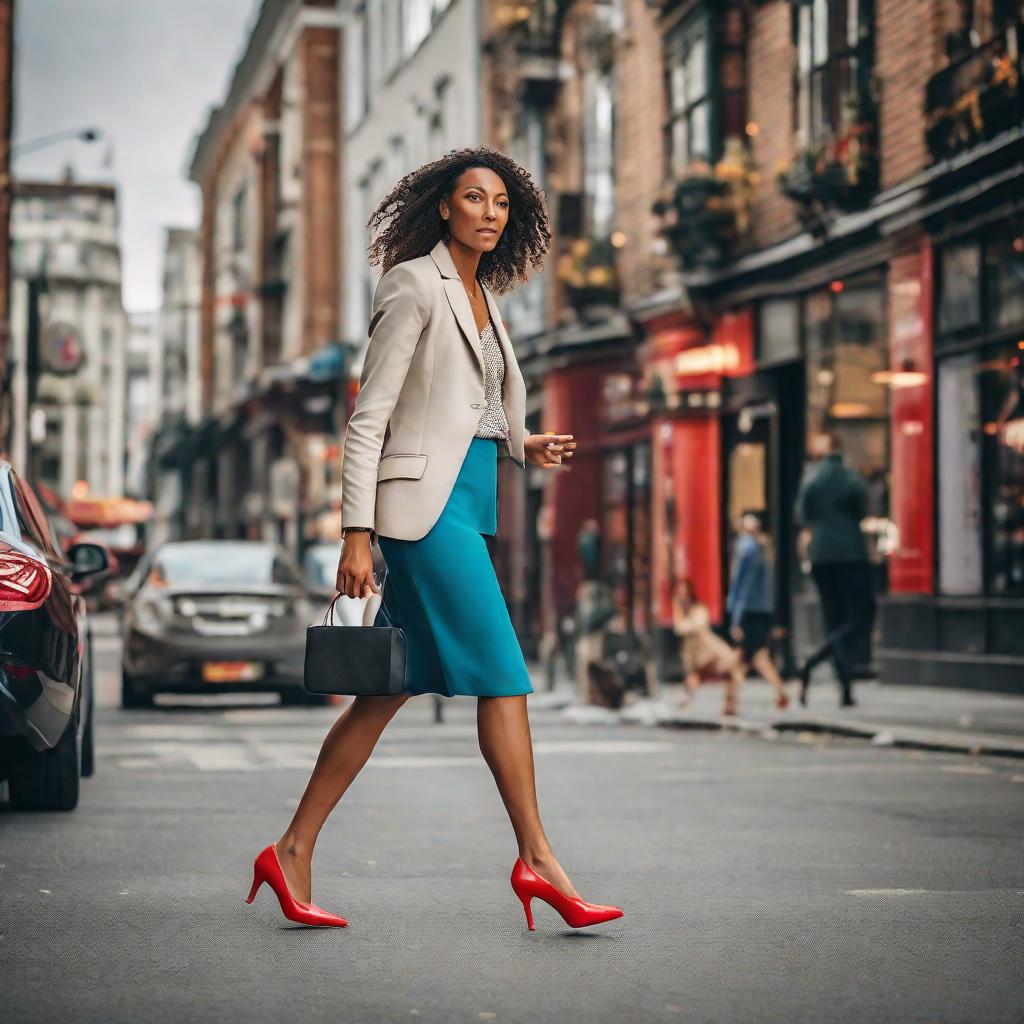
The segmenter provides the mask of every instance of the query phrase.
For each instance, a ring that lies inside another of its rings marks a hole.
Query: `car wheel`
[[[77,717],[72,717],[56,746],[49,751],[37,752],[25,741],[21,739],[21,749],[13,751],[8,781],[10,801],[15,810],[32,811],[71,811],[77,806],[79,796],[80,758],[77,737]]]
[[[132,676],[122,671],[121,704],[122,708],[127,709],[147,708],[153,706],[153,693],[139,685]]]

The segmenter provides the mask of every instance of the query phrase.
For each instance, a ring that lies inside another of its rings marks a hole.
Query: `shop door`
[[[797,571],[793,509],[802,470],[803,430],[802,400],[803,368],[798,362],[759,372],[754,396],[736,411],[723,417],[724,434],[723,487],[723,590],[727,590],[732,557],[738,533],[738,520],[745,510],[763,511],[775,586],[775,621],[785,634],[775,650],[787,672],[794,670],[791,637],[793,586]]]

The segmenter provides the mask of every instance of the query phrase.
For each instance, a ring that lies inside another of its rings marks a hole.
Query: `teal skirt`
[[[520,643],[513,627],[484,537],[495,535],[497,526],[497,441],[474,436],[444,509],[428,534],[414,542],[382,536],[377,537],[387,566],[381,604],[373,624],[402,627],[406,638],[406,662],[405,693],[480,696],[522,695],[533,691]]]

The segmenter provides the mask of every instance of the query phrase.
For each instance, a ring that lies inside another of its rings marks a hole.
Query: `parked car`
[[[123,614],[123,656],[122,707],[131,708],[150,706],[156,693],[208,694],[245,691],[278,692],[283,702],[325,704],[327,699],[306,693],[303,684],[305,630],[317,617],[317,608],[297,566],[283,548],[272,543],[239,540],[169,541],[143,557],[125,586]]]
[[[19,477],[9,463],[0,462],[0,778],[6,778],[11,802],[19,810],[73,810],[78,804],[80,778],[94,772],[93,707],[94,703],[91,641],[80,583],[108,570],[107,555],[102,547],[88,543],[72,544],[65,553],[32,488]]]

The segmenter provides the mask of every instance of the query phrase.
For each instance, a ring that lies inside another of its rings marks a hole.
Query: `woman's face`
[[[451,237],[467,247],[482,253],[493,251],[507,223],[510,204],[503,179],[487,167],[468,168],[458,179],[452,193],[450,202],[442,200],[439,207],[442,217],[447,217]]]

